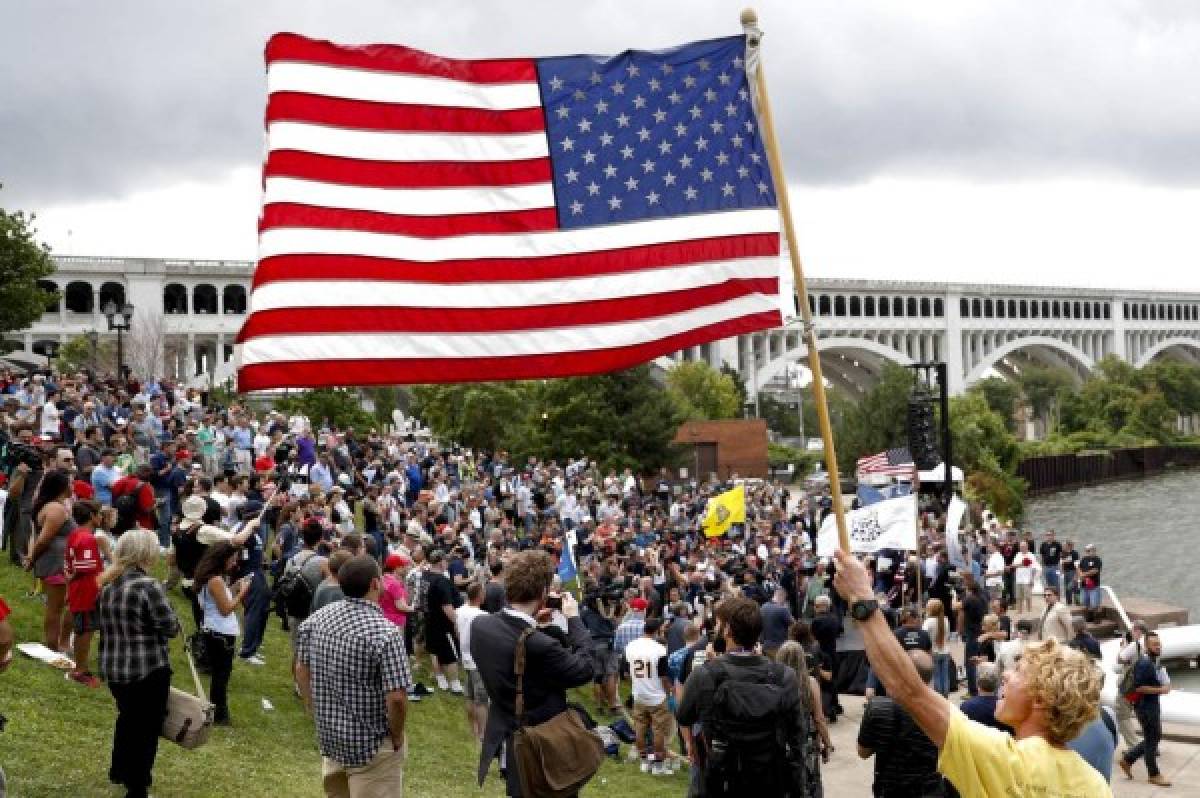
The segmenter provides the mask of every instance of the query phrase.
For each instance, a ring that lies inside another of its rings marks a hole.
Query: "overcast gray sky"
[[[756,4],[767,36],[764,55],[807,271],[812,275],[1200,289],[1197,212],[1200,204],[1200,1],[1058,0],[879,2],[791,0]],[[547,55],[658,47],[737,32],[740,3],[697,0],[642,2],[523,2],[231,0],[201,2],[6,0],[0,21],[0,206],[38,211],[41,231],[58,253],[249,259],[254,258],[264,97],[263,46],[270,33],[286,30],[352,43],[397,42],[451,56]]]

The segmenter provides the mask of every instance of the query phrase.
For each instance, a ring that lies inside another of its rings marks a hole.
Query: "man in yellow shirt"
[[[1013,736],[969,720],[961,711],[921,680],[913,664],[892,633],[879,610],[866,569],[853,555],[837,550],[835,587],[851,606],[851,613],[863,632],[867,654],[873,671],[893,699],[902,705],[939,750],[938,769],[963,796],[993,796],[1043,798],[1111,798],[1112,792],[1104,778],[1066,745],[1097,715],[1102,676],[1083,655],[1053,640],[1025,646],[1019,666],[1005,674],[995,713],[996,719],[1014,728]]]

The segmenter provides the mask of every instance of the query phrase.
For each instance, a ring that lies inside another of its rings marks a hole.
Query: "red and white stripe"
[[[559,230],[535,65],[532,59],[464,61],[443,58],[398,46],[345,47],[280,33],[267,45],[267,140],[259,254],[248,318],[240,334],[240,390],[305,386],[513,379],[596,373],[629,366],[699,343],[778,325],[778,212],[774,209],[740,210],[581,229]]]

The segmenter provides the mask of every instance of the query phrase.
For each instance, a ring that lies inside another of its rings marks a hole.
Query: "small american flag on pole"
[[[856,475],[860,479],[868,475],[877,475],[912,478],[916,472],[916,468],[908,448],[904,447],[898,447],[858,459],[856,466]]]
[[[778,272],[780,217],[747,72],[747,38],[738,36],[693,43],[662,52],[629,51],[613,57],[575,56],[536,59],[454,60],[391,44],[349,47],[280,33],[267,46],[267,140],[259,257],[247,321],[239,335],[239,389],[539,378],[596,373],[625,368],[689,346],[781,325]]]

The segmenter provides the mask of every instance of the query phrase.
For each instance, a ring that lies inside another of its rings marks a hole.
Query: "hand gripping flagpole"
[[[753,71],[752,89],[778,199],[794,278],[797,301],[802,319],[812,381],[812,387],[824,449],[825,459],[838,531],[840,548],[849,554],[850,547],[835,450],[814,326],[793,223],[787,185],[770,109],[759,47],[762,36],[755,10],[747,8],[741,13],[741,21],[747,37],[747,52],[746,65],[748,72]]]

